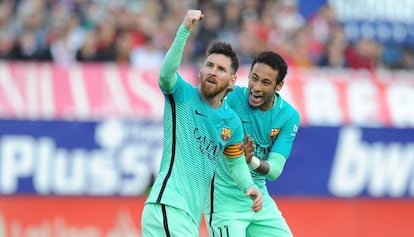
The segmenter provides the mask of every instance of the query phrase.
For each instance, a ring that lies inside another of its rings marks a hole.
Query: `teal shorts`
[[[271,202],[267,201],[264,205],[261,211],[256,213],[252,211],[217,212],[212,214],[205,214],[206,223],[210,237],[265,237],[293,237],[292,233],[284,218],[273,200]]]
[[[148,203],[147,205],[146,203],[142,212],[141,221],[142,237],[161,237],[165,236],[174,237],[198,237],[199,231],[198,227],[190,216],[184,211],[180,209],[170,206],[162,204],[152,204]]]

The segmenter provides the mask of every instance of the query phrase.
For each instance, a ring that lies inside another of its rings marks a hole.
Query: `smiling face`
[[[277,77],[279,72],[267,64],[258,62],[259,63],[254,64],[250,72],[248,85],[249,91],[248,99],[250,106],[261,109],[263,111],[270,109],[273,105],[275,97],[275,92],[280,90],[283,86],[284,82],[282,81],[276,84]]]
[[[208,99],[213,99],[218,95],[221,99],[228,88],[226,87],[233,86],[235,83],[236,77],[233,72],[231,66],[231,59],[223,54],[210,54],[206,59],[201,69],[199,74],[200,82],[200,89],[203,96]]]

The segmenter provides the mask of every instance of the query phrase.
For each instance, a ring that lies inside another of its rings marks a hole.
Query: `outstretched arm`
[[[172,44],[168,50],[166,54],[160,69],[159,82],[160,88],[165,92],[170,92],[175,85],[177,79],[177,75],[176,73],[182,61],[182,57],[184,50],[185,45],[187,40],[190,35],[191,31],[196,24],[203,19],[203,15],[200,10],[188,10],[176,34],[176,36]]]

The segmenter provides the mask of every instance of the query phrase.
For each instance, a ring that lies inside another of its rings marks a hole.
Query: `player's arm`
[[[254,139],[250,139],[250,135],[246,135],[244,141],[243,145],[244,149],[245,159],[249,167],[256,172],[260,174],[265,175],[268,179],[273,180],[280,176],[286,161],[286,158],[281,155],[277,153],[271,152],[267,161],[261,160],[254,156],[254,150],[255,146],[254,143]]]
[[[163,60],[163,62],[160,68],[160,73],[158,82],[161,89],[165,92],[170,92],[175,85],[177,81],[177,71],[181,63],[185,45],[193,27],[203,18],[203,14],[198,10],[188,10],[177,32],[174,40],[172,44],[168,50]]]
[[[240,144],[234,144],[226,147],[223,153],[231,175],[238,185],[241,190],[245,192],[248,188],[256,186],[253,181],[250,174],[249,169],[245,161],[243,154],[243,150]]]
[[[255,173],[256,172],[263,175],[267,178],[272,181],[277,179],[281,174],[283,170],[284,166],[286,162],[286,158],[282,155],[278,153],[272,152],[271,152],[267,161],[261,160],[259,158],[260,165],[259,163],[259,167],[255,169]]]
[[[262,160],[254,156],[253,149],[246,140],[244,142],[246,161],[251,169],[258,173],[263,175],[267,178],[272,181],[278,178],[281,174],[285,165],[288,156],[290,155],[291,149],[297,133],[299,125],[299,116],[296,112],[285,124],[281,129],[281,132],[274,143],[270,152],[267,160]]]
[[[253,200],[252,209],[257,212],[261,210],[262,206],[263,199],[262,195],[260,191],[254,183],[251,176],[249,169],[245,161],[245,158],[243,154],[243,150],[241,144],[232,144],[234,145],[227,146],[223,152],[230,174],[241,190],[245,192],[246,196],[250,196]]]

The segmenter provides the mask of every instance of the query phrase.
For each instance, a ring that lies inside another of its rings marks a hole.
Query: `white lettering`
[[[383,196],[401,197],[407,194],[413,195],[413,190],[414,176],[412,171],[414,170],[414,144],[408,144],[404,145],[395,143],[385,144],[381,142],[377,142],[372,145],[362,142],[362,131],[355,128],[345,128],[341,130],[338,141],[337,151],[335,155],[330,178],[328,184],[328,188],[332,194],[342,197],[354,197],[366,190],[369,195],[378,197]]]
[[[36,71],[32,64],[28,64],[25,71],[26,75],[25,82],[25,88],[27,99],[26,97],[27,109],[27,116],[30,118],[35,118],[35,116],[39,110],[39,94],[38,87],[39,83],[36,78],[37,78]]]
[[[370,158],[371,172],[371,178],[367,185],[369,194],[378,197],[389,195],[393,197],[401,197],[406,193],[409,183],[414,181],[414,176],[411,174],[414,169],[414,145],[401,146],[401,144],[391,143],[388,147],[382,143],[373,144]]]
[[[142,116],[149,117],[162,118],[163,114],[163,106],[164,102],[162,93],[158,86],[155,87],[147,84],[142,76],[146,75],[143,73],[139,73],[133,69],[131,69],[128,74],[127,81],[129,87],[132,93],[136,96],[143,99],[142,103],[138,104],[140,105],[133,108],[135,111]],[[146,112],[144,110],[146,107],[151,108],[150,114],[145,115]],[[147,78],[158,83],[158,79],[155,75],[154,78]],[[147,73],[149,77],[155,73]],[[147,106],[143,106],[143,104],[147,104]]]
[[[382,118],[380,114],[379,102],[378,99],[379,97],[377,89],[374,84],[366,80],[357,80],[350,83],[346,90],[347,94],[346,98],[348,99],[349,116],[351,121],[356,124],[360,125],[369,126],[377,126],[382,125]]]
[[[69,90],[71,94],[71,98],[70,98],[73,103],[74,111],[73,110],[74,115],[78,118],[89,118],[91,111],[90,105],[89,98],[86,86],[86,81],[82,74],[81,68],[78,66],[74,66],[69,72],[69,82],[70,88]]]
[[[6,107],[2,113],[10,114],[17,115],[15,114],[20,114],[24,111],[25,107],[23,96],[19,89],[17,85],[17,81],[13,79],[12,75],[8,68],[6,63],[0,62],[0,89],[2,89],[2,93],[5,97],[5,101],[9,102],[2,106],[0,106],[0,110],[4,105]]]
[[[120,140],[116,146],[103,147],[94,150],[78,149],[70,150],[57,147],[52,138],[44,137],[36,139],[28,136],[3,136],[0,140],[0,194],[12,194],[19,190],[19,181],[23,178],[31,179],[33,188],[26,187],[25,191],[34,189],[36,193],[47,195],[53,194],[60,195],[111,195],[115,194],[126,195],[139,195],[146,191],[155,171],[153,164],[160,159],[162,150],[162,126],[148,124],[148,127],[143,125],[135,125],[121,130],[128,133],[121,135],[122,139],[128,138],[132,140]],[[100,135],[94,138],[111,134],[111,129],[100,129]]]
[[[54,118],[56,112],[55,109],[55,102],[56,98],[54,96],[54,87],[53,89],[54,82],[54,78],[52,78],[51,73],[50,65],[48,64],[43,66],[39,68],[41,69],[39,77],[40,97],[40,104],[42,105],[43,117],[46,119]],[[34,116],[36,113],[36,111],[34,111]]]
[[[414,11],[411,10],[414,9],[414,2],[410,0],[402,0],[397,2],[386,0],[365,0],[353,1],[333,0],[329,0],[329,4],[334,8],[338,16],[341,21],[357,20],[376,21],[383,21],[400,22],[407,23],[411,24],[414,18]]]
[[[71,154],[67,151],[62,149],[58,149],[56,153],[55,161],[54,176],[56,193],[66,195],[70,194],[74,195],[78,195],[82,194],[82,190],[85,190],[86,186],[85,177],[86,174],[85,169],[85,160],[87,157],[86,151],[78,149]]]
[[[134,146],[129,146],[121,152],[120,156],[121,158],[120,165],[125,174],[131,177],[127,179],[122,183],[120,193],[127,195],[134,195],[144,193],[147,187],[141,183],[149,183],[151,176],[151,170],[144,164],[149,164],[148,160],[144,159],[149,157],[142,157],[141,153],[142,154],[149,154],[149,151],[145,150],[149,148],[143,144],[137,144]]]
[[[0,189],[1,193],[10,194],[16,191],[18,187],[18,181],[19,177],[28,177],[32,174],[33,158],[33,145],[34,141],[31,137],[25,136],[18,136],[17,139],[13,137],[9,136],[5,136],[0,142],[1,159],[0,170]]]
[[[114,65],[109,65],[105,67],[104,82],[106,82],[106,87],[109,91],[109,96],[108,94],[110,100],[106,101],[114,104],[109,104],[109,107],[114,109],[121,114],[126,114],[124,115],[130,114],[132,110],[129,99],[127,91],[125,89],[125,85],[123,85],[123,80],[121,80],[120,76],[117,69]],[[109,111],[108,110],[109,114],[114,114],[115,111]]]
[[[51,237],[55,236],[68,237],[100,237],[98,236],[107,237],[140,237],[139,231],[136,226],[133,219],[128,211],[120,209],[114,216],[114,219],[108,230],[105,226],[93,225],[69,225],[68,222],[74,221],[59,215],[46,219],[42,219],[33,224],[25,224],[19,219],[13,219],[7,227],[7,224],[0,212],[0,236],[19,237]]]
[[[309,78],[305,83],[304,91],[305,104],[305,108],[308,113],[309,123],[317,125],[335,125],[343,123],[343,115],[341,107],[339,101],[338,91],[333,81],[326,80],[320,79]]]
[[[38,142],[38,152],[35,164],[35,174],[33,178],[33,184],[36,190],[41,194],[45,195],[50,194],[52,187],[51,188],[52,183],[51,183],[54,179],[53,169],[54,165],[53,153],[55,152],[53,141],[47,138],[40,138]]]
[[[49,118],[55,114],[53,91],[53,83],[50,74],[50,68],[45,66],[39,67],[35,64],[30,63],[23,66],[17,65],[17,70],[21,71],[20,77],[11,74],[6,64],[0,62],[0,72],[2,75],[0,78],[0,88],[4,93],[6,101],[0,107],[3,111],[0,110],[0,113],[5,113],[9,118],[10,114],[19,118],[39,118],[37,117]]]
[[[366,171],[368,164],[369,166],[368,159],[366,159],[363,144],[357,144],[361,136],[361,131],[356,129],[349,128],[342,130],[339,136],[337,148],[328,185],[330,191],[335,195],[343,197],[352,197],[357,195],[363,191],[364,186],[367,174]]]
[[[386,92],[386,98],[389,106],[390,116],[391,114],[392,124],[398,127],[414,127],[414,110],[411,108],[414,108],[414,88],[412,87],[401,85],[391,85]]]
[[[94,152],[90,159],[90,183],[89,194],[96,195],[109,195],[116,192],[119,187],[120,183],[120,178],[118,174],[118,169],[116,169],[117,164],[116,164],[115,160],[109,157],[115,157],[112,152],[108,151],[109,152]]]

